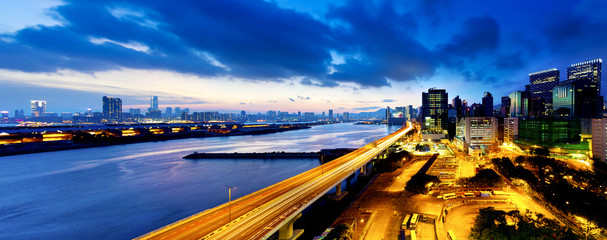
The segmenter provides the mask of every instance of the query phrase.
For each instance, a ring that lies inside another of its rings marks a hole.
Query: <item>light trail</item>
[[[232,222],[228,218],[228,203],[201,212],[139,237],[137,239],[245,239],[267,239],[290,220],[345,179],[388,148],[404,135],[413,129],[412,124],[408,122],[407,127],[399,130],[368,145],[327,163],[255,192],[232,201],[231,207]]]

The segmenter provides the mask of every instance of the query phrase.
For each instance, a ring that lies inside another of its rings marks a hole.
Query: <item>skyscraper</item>
[[[158,97],[156,96],[152,96],[150,100],[150,106],[149,110],[156,110],[160,109],[158,107]]]
[[[573,64],[567,69],[567,81],[572,81],[575,86],[574,107],[574,117],[587,118],[598,117],[602,115],[602,110],[603,98],[600,94],[601,80],[601,75],[602,59],[596,59],[594,60]]]
[[[422,114],[421,118],[422,124],[422,131],[429,133],[446,133],[447,129],[448,107],[448,94],[445,89],[440,89],[430,88],[426,94],[426,92],[422,93]]]
[[[493,117],[493,98],[491,93],[489,92],[485,92],[483,97],[482,99],[482,103],[484,110],[484,116],[487,117]]]
[[[46,101],[40,100],[30,100],[31,114],[32,117],[39,117],[43,116],[46,111]]]
[[[534,99],[539,98],[539,107],[533,111],[535,116],[548,116],[552,115],[553,111],[552,102],[553,93],[553,89],[559,84],[559,77],[560,73],[559,70],[553,68],[529,74],[530,86],[530,99]]]
[[[509,97],[507,96],[505,96],[501,98],[500,115],[500,117],[509,117],[510,115],[510,108],[511,102]]]
[[[522,101],[523,91],[515,91],[511,93],[508,96],[510,100],[510,117],[522,117],[523,115],[523,103]]]
[[[105,96],[102,98],[103,106],[103,118],[109,121],[120,121],[122,116],[122,101],[120,98],[116,98]]]
[[[329,120],[333,120],[333,110],[331,109],[327,112],[330,112],[327,114],[329,114],[328,118],[329,116]]]

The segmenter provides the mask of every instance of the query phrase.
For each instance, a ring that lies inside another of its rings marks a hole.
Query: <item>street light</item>
[[[228,186],[229,200],[228,208],[229,210],[229,222],[231,222],[231,193],[232,189],[236,189],[236,187],[230,186]]]

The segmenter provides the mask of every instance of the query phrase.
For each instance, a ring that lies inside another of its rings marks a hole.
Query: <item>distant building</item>
[[[34,117],[39,117],[43,116],[46,111],[46,101],[40,100],[30,100],[31,116]]]
[[[537,116],[552,116],[553,107],[552,109],[553,90],[559,83],[559,77],[560,73],[559,70],[553,68],[529,74],[530,86],[530,98],[536,98],[540,99],[540,107],[536,107],[534,115]]]
[[[343,121],[348,121],[350,120],[350,116],[349,112],[344,112],[343,115]]]
[[[173,117],[173,112],[171,107],[166,107],[165,114],[167,118],[169,118]]]
[[[23,120],[25,117],[24,110],[22,109],[18,110],[15,110],[14,113],[14,119],[17,120]]]
[[[162,115],[161,110],[150,110],[150,112],[149,110],[147,114],[146,112],[146,118],[148,118],[152,119],[157,120],[162,118]]]
[[[518,122],[519,124],[519,118],[505,118],[504,121],[504,142],[510,143],[514,143],[514,139],[518,138],[518,131],[519,127]]]
[[[472,149],[481,149],[485,148],[490,151],[497,149],[498,122],[495,117],[468,117],[459,122],[455,139],[456,145],[461,149],[468,153]]]
[[[465,115],[463,115],[462,102],[458,95],[452,101],[453,108],[455,109],[457,116],[456,114],[457,119],[458,119]]]
[[[152,110],[159,110],[158,97],[159,96],[152,96],[150,100],[150,108],[148,109],[149,111]]]
[[[483,105],[481,104],[475,103],[470,106],[469,115],[469,116],[474,117],[484,117],[485,115],[485,109]]]
[[[510,117],[522,117],[523,115],[523,100],[524,92],[522,91],[515,91],[511,93],[508,96],[510,100]]]
[[[102,105],[103,113],[103,118],[109,121],[121,121],[122,113],[122,101],[120,98],[116,98],[104,96],[102,99],[103,107]]]
[[[334,118],[333,114],[333,110],[331,108],[328,112],[329,116],[328,114],[329,120],[333,120]]]
[[[433,134],[447,134],[448,122],[448,94],[445,89],[439,89],[431,88],[426,92],[422,93],[422,112],[421,116],[422,126],[422,132]]]
[[[72,116],[74,115],[70,112],[62,112],[61,114],[61,118],[64,120],[72,120]]]
[[[483,116],[488,117],[492,117],[493,115],[493,97],[491,93],[489,92],[485,92],[483,97],[482,100],[482,104],[484,109],[483,114]]]
[[[592,120],[592,146],[591,144],[592,157],[600,159],[601,162],[606,162],[607,154],[607,118],[596,118]]]
[[[510,117],[510,108],[511,102],[509,97],[507,96],[505,96],[501,98],[500,115],[500,117]]]
[[[141,113],[141,109],[137,108],[137,109],[130,108],[129,111],[129,113],[133,115],[133,116],[138,115],[142,114]]]

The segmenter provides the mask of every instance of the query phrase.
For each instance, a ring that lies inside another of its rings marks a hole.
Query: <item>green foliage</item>
[[[437,184],[441,182],[440,181],[436,176],[432,176],[425,174],[421,174],[419,173],[415,175],[406,183],[405,190],[416,193],[426,194],[428,193],[430,189],[428,186],[429,183]]]
[[[352,238],[352,230],[350,225],[348,224],[343,223],[336,226],[335,227],[325,238],[325,240],[351,240]]]
[[[538,156],[548,157],[550,152],[547,147],[535,147],[530,149],[530,153],[533,155]]]
[[[518,210],[508,212],[497,210],[491,207],[481,209],[471,230],[470,239],[549,239],[577,239],[581,238],[570,229],[562,226],[557,222],[553,220],[545,218],[540,214],[535,217],[529,211],[522,215]]]
[[[504,183],[503,179],[492,169],[482,169],[473,177],[460,179],[458,184],[468,187],[503,187]]]
[[[605,227],[607,225],[607,199],[604,194],[607,189],[607,173],[606,168],[599,163],[594,172],[584,171],[578,171],[567,167],[565,163],[548,158],[539,156],[534,156],[527,159],[530,164],[537,169],[537,172],[533,172],[520,166],[514,167],[508,158],[497,158],[492,160],[497,169],[504,175],[510,178],[519,178],[525,180],[533,190],[541,194],[545,200],[562,211],[582,216],[596,222],[600,226]]]
[[[419,144],[415,145],[415,151],[430,151],[430,146],[426,145],[427,144],[423,144],[417,143]]]
[[[403,167],[403,163],[402,159],[408,157],[409,153],[406,151],[402,151],[398,153],[392,153],[385,159],[383,159],[377,162],[376,166],[378,171],[381,172],[392,172],[399,168]]]

